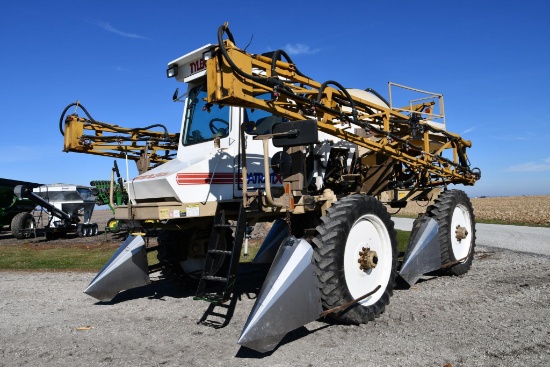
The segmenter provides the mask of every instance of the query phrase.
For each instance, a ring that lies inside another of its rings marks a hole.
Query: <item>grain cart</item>
[[[73,114],[64,118],[70,104],[59,119],[65,151],[70,151],[134,159],[141,173],[126,184],[130,199],[128,206],[115,208],[115,217],[140,222],[143,231],[159,230],[158,255],[163,270],[197,280],[197,298],[216,303],[229,300],[236,277],[245,228],[261,221],[276,221],[259,251],[260,260],[273,263],[238,343],[261,352],[272,350],[287,332],[328,314],[343,323],[362,324],[379,317],[389,302],[398,275],[412,286],[423,274],[435,271],[456,275],[467,273],[471,265],[475,243],[475,222],[472,206],[464,191],[447,189],[450,184],[473,185],[480,177],[479,169],[471,168],[466,152],[472,143],[446,130],[443,95],[390,83],[388,100],[372,89],[348,89],[332,79],[321,83],[303,74],[283,50],[253,55],[237,47],[226,23],[218,29],[217,44],[206,45],[169,63],[166,76],[187,84],[187,91],[181,96],[177,88],[173,101],[185,100],[180,134],[154,133],[145,129],[126,129],[94,120],[85,109],[86,118]],[[109,301],[122,290],[149,283],[145,241],[139,236],[130,236],[84,291],[102,301]],[[412,200],[436,200],[415,223],[404,258],[398,260],[396,230],[384,204],[400,209]],[[415,95],[405,102],[396,100],[397,89]]]
[[[10,230],[13,236],[18,239],[23,239],[28,238],[33,235],[36,228],[36,223],[31,213],[36,205],[33,201],[23,198],[19,198],[14,194],[14,190],[17,185],[25,185],[32,188],[40,186],[40,184],[28,182],[0,178],[0,227],[6,226],[10,226]]]
[[[114,165],[111,171],[111,176],[110,180],[95,180],[90,182],[91,186],[97,189],[97,195],[96,202],[97,206],[108,205],[114,215],[115,210],[115,206],[128,205],[128,194],[126,190],[126,186],[123,178],[121,177],[116,160],[115,159]],[[125,221],[118,220],[114,218],[109,219],[106,225],[105,232],[118,233],[121,231],[128,231],[131,226]],[[115,179],[115,173],[116,175],[116,182]]]
[[[96,198],[95,192],[89,187],[79,185],[65,184],[50,184],[48,185],[42,185],[32,189],[24,185],[19,185],[15,187],[14,191],[18,198],[25,198],[31,200],[37,205],[43,208],[48,213],[48,223],[44,226],[45,235],[47,240],[53,239],[71,232],[76,233],[81,237],[94,236],[98,234],[98,228],[97,224],[90,222],[91,217],[94,209]],[[78,216],[82,212],[83,220],[83,224]]]

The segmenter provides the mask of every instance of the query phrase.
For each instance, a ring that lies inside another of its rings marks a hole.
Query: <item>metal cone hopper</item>
[[[440,246],[438,236],[439,225],[435,219],[424,216],[415,222],[405,256],[401,268],[399,275],[411,286],[415,284],[422,275],[432,271],[440,269],[441,265],[441,259]]]
[[[273,350],[288,332],[319,318],[322,309],[319,289],[317,283],[313,261],[313,250],[307,241],[289,237],[280,248],[277,254],[239,339],[238,344],[263,353]]]
[[[288,224],[283,219],[278,219],[274,221],[272,226],[256,255],[252,263],[259,264],[268,264],[273,263],[273,261],[281,244],[285,239],[288,234]]]
[[[145,285],[150,283],[148,271],[148,267],[145,246],[145,242],[141,236],[129,236],[91,282],[84,292],[85,293],[103,302],[107,302],[113,299],[120,291],[131,288]]]

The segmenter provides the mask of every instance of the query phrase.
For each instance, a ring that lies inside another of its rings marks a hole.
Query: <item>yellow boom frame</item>
[[[423,112],[434,103],[422,103],[401,108],[392,108],[351,96],[355,105],[357,120],[348,104],[349,98],[343,91],[323,84],[304,76],[299,72],[294,64],[282,61],[275,61],[275,76],[272,71],[272,59],[266,56],[249,54],[235,46],[232,40],[225,40],[215,50],[212,57],[206,61],[207,73],[208,102],[214,104],[229,105],[266,110],[276,115],[295,121],[313,117],[317,120],[318,130],[336,137],[351,142],[405,164],[417,177],[424,187],[433,187],[450,183],[472,185],[479,179],[479,174],[468,168],[466,150],[472,143],[456,134],[431,126],[427,118],[421,118],[416,122],[422,136],[413,136],[411,128],[411,118],[413,114],[430,117],[430,113]],[[274,99],[270,101],[254,97],[265,92],[273,93]],[[442,152],[447,149],[452,149],[452,159],[443,158]],[[343,124],[342,120],[349,122]]]

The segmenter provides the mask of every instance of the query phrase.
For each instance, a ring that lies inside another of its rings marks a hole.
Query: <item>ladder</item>
[[[229,300],[235,283],[237,270],[246,226],[246,211],[241,203],[238,212],[238,217],[235,225],[231,225],[226,220],[226,212],[219,204],[215,215],[204,268],[200,278],[196,294],[194,300],[204,300],[214,303],[222,303]],[[231,231],[235,227],[235,236],[232,250],[226,247],[227,231]],[[224,276],[218,276],[216,272],[225,273]]]

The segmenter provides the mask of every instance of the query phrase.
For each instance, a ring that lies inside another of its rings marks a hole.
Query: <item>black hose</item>
[[[416,175],[415,177],[414,174],[411,177],[403,181],[397,181],[389,182],[391,183],[387,186],[391,189],[400,188],[405,188],[409,186],[416,180]]]
[[[218,40],[221,53],[232,69],[238,74],[251,80],[267,86],[272,87],[282,93],[290,95],[294,98],[301,100],[306,103],[312,103],[309,99],[300,97],[291,91],[282,81],[277,78],[270,78],[260,77],[245,73],[232,61],[223,42],[223,37],[224,33],[228,35],[229,40],[234,43],[233,37],[226,23],[218,28]],[[363,127],[363,124],[360,124],[357,118],[357,112],[355,108],[355,104],[348,91],[338,83],[334,81],[326,81],[321,87],[317,98],[316,105],[321,106],[327,110],[334,111],[320,104],[321,95],[324,88],[329,84],[337,86],[346,97],[348,99],[352,109],[353,122]],[[275,51],[274,55],[282,54],[290,59],[283,51],[279,52]],[[272,60],[276,60],[276,58],[272,58]]]
[[[225,23],[224,25],[220,26],[218,30],[218,38],[219,46],[223,56],[233,70],[243,77],[262,84],[274,87],[275,86],[284,86],[283,82],[277,79],[260,77],[248,74],[241,70],[231,59],[223,42],[223,36],[225,32],[231,42],[234,43],[233,37],[229,29]]]
[[[277,50],[273,52],[272,57],[271,73],[272,77],[277,75],[276,70],[276,63],[282,54],[285,58],[287,62],[287,63],[294,64],[294,63],[288,54],[283,50]],[[295,70],[297,75],[310,79],[310,78],[302,73],[296,68]]]
[[[373,94],[383,101],[388,107],[390,106],[389,102],[381,95],[378,92],[371,88],[367,88],[364,90]]]
[[[85,108],[80,103],[76,102],[69,104],[63,111],[60,118],[59,125],[59,129],[61,133],[62,136],[64,136],[63,128],[62,127],[65,114],[70,107],[75,106],[80,107],[88,117],[91,121],[95,122],[95,121]]]
[[[77,108],[81,108],[84,112],[90,121],[101,126],[106,127],[118,132],[122,133],[126,133],[128,130],[134,132],[134,131],[147,130],[154,127],[161,127],[164,131],[164,141],[170,141],[169,134],[167,129],[165,125],[159,124],[155,124],[144,127],[130,129],[126,129],[122,128],[118,129],[117,126],[112,125],[100,122],[95,120],[86,109],[82,104],[75,102],[68,105],[63,111],[60,118],[59,125],[59,129],[62,136],[64,136],[63,125],[64,118],[67,110],[73,106],[77,106]]]
[[[340,84],[335,81],[330,80],[326,81],[320,86],[316,102],[319,106],[322,95],[322,91],[323,92],[327,85],[331,84],[337,86],[340,90],[343,94],[344,93],[350,104],[350,106],[352,110],[353,121],[354,123],[358,123],[357,117],[358,115],[355,105],[355,103],[348,91]]]
[[[348,91],[342,85],[335,81],[330,80],[323,83],[319,89],[316,101],[311,101],[310,99],[296,95],[293,91],[286,87],[282,81],[276,78],[270,78],[260,77],[245,73],[231,60],[223,42],[223,36],[225,32],[230,40],[234,45],[234,38],[227,25],[225,24],[218,28],[218,40],[220,49],[224,58],[235,72],[243,77],[247,78],[264,85],[273,87],[281,92],[305,103],[309,103],[313,102],[314,106],[325,110],[338,113],[340,112],[325,106],[321,104],[322,92],[329,84],[335,85],[346,97],[352,110],[353,123],[367,129],[372,130],[381,135],[386,135],[404,144],[408,144],[418,149],[420,148],[393,134],[379,129],[368,123],[359,121],[355,103]],[[279,55],[283,55],[289,62],[293,62],[283,50],[278,50],[273,53],[272,60],[272,73],[274,72],[275,64]],[[429,125],[425,125],[428,129],[442,133],[449,139],[455,141],[458,140],[443,130],[435,129]],[[388,101],[377,92],[370,88],[365,90],[374,94],[389,106]],[[464,167],[441,157],[441,158],[454,166],[470,171],[468,167]],[[300,73],[301,76],[305,76]]]

